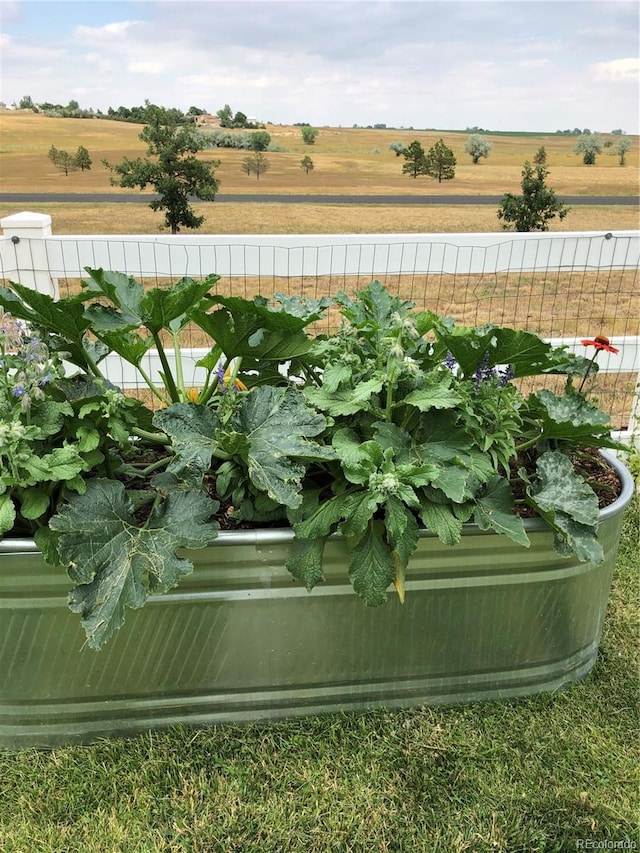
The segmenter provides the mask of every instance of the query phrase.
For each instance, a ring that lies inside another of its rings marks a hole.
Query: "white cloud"
[[[142,23],[141,21],[121,21],[108,24],[101,27],[91,27],[82,25],[76,26],[73,32],[75,36],[80,40],[91,43],[102,41],[106,39],[110,40],[114,37],[120,37],[128,33],[131,28]]]
[[[595,77],[599,80],[605,80],[637,82],[640,77],[640,59],[636,58],[625,58],[604,62],[596,63],[593,67],[595,71]]]
[[[636,2],[608,1],[603,22],[602,2],[561,0],[547,3],[531,2],[413,0],[335,0],[316,3],[285,0],[218,0],[211,2],[170,0],[124,3],[27,0],[4,26],[2,100],[10,102],[29,92],[35,100],[67,103],[80,82],[85,91],[80,105],[105,110],[110,106],[142,104],[145,100],[186,110],[192,104],[214,112],[226,103],[259,119],[285,123],[304,121],[319,125],[385,124],[389,126],[459,128],[476,124],[498,130],[551,130],[572,125],[604,130],[622,126],[638,131],[638,62],[636,53],[639,10]]]
[[[165,65],[159,62],[134,61],[129,63],[127,66],[127,70],[131,73],[158,75],[165,71]]]

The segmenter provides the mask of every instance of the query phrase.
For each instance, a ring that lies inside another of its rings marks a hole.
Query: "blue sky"
[[[214,112],[226,104],[264,122],[344,126],[385,123],[389,126],[464,129],[475,125],[495,130],[553,130],[577,127],[603,131],[621,128],[629,133],[639,133],[639,3],[622,0],[383,0],[240,0],[113,2],[98,0],[0,0],[1,100],[9,104],[28,94],[35,100],[66,104],[72,99],[94,109],[142,104],[145,100],[186,110],[191,104]]]

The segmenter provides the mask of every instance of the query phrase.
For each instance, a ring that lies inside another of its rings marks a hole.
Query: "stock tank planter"
[[[609,457],[624,485],[619,499],[600,513],[598,532],[606,559],[600,566],[557,555],[549,530],[535,520],[525,522],[532,546],[527,550],[501,536],[467,525],[460,545],[450,548],[431,535],[423,535],[408,567],[404,605],[391,590],[385,607],[367,608],[352,590],[344,568],[346,549],[339,537],[329,540],[325,555],[326,582],[309,594],[283,567],[293,535],[289,530],[224,531],[212,546],[191,554],[196,569],[170,594],[152,597],[142,611],[128,611],[126,624],[100,653],[87,648],[79,619],[67,608],[68,576],[44,562],[32,541],[11,539],[0,542],[0,745],[5,748],[50,747],[107,736],[127,735],[176,723],[207,724],[254,721],[325,712],[381,707],[394,708],[521,696],[558,689],[587,675],[596,660],[623,515],[633,491],[632,479],[622,464]]]

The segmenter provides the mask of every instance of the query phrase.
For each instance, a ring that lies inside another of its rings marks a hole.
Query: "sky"
[[[151,103],[187,110],[191,105],[214,113],[226,104],[250,117],[276,124],[306,122],[317,127],[385,124],[389,127],[550,131],[577,127],[604,132],[619,128],[628,133],[639,133],[639,2],[622,0],[361,0],[180,0],[117,2],[98,0],[0,0],[0,100],[9,105],[30,94],[34,102],[68,103],[73,98],[82,108],[106,109]]]

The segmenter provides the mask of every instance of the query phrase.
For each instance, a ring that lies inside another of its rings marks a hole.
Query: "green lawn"
[[[416,853],[576,851],[582,849],[640,849],[637,746],[638,724],[638,598],[640,502],[637,498],[625,517],[625,527],[599,660],[587,681],[559,694],[508,703],[477,704],[452,708],[334,715],[246,727],[225,726],[204,730],[182,728],[84,747],[0,754],[0,850],[4,853],[233,853],[308,853],[396,851]]]

